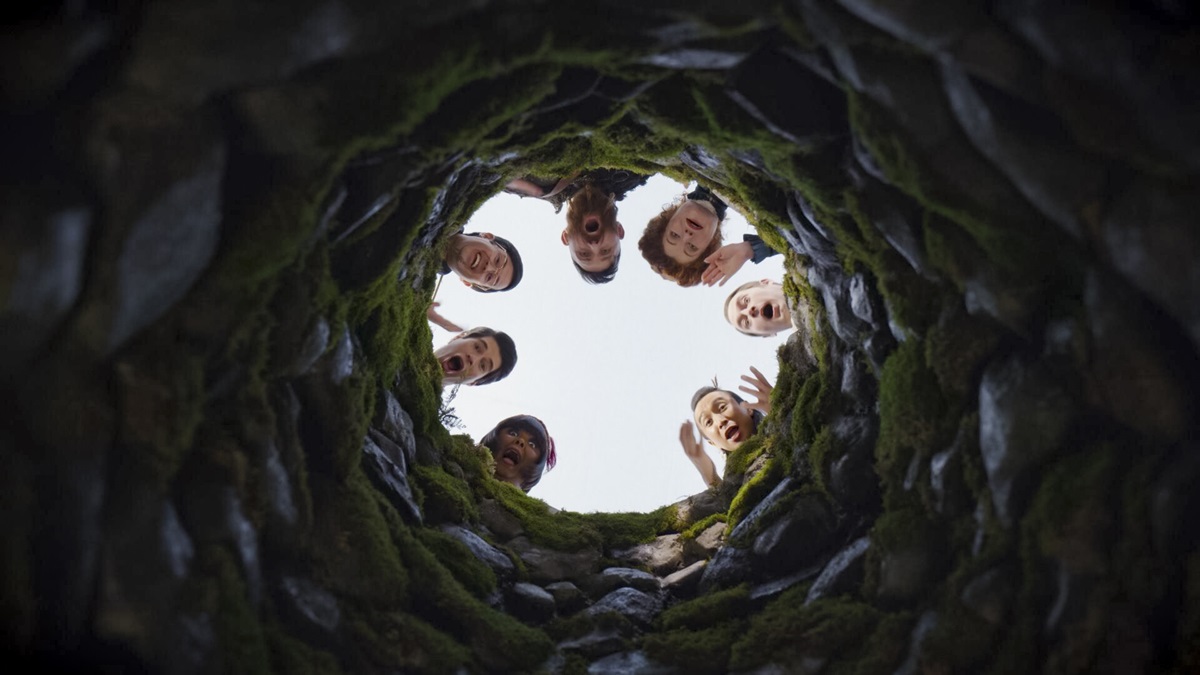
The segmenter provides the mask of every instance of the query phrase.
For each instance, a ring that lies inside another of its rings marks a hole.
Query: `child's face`
[[[535,468],[539,461],[544,448],[539,447],[535,435],[525,430],[502,427],[497,436],[497,450],[493,451],[495,469],[494,474],[497,479],[521,487],[525,477]]]
[[[694,411],[695,422],[702,435],[714,445],[727,452],[735,450],[755,432],[754,425],[750,410],[735,400],[728,391],[717,390],[708,393],[698,401]]]
[[[710,202],[702,200],[686,200],[670,219],[663,233],[662,245],[667,256],[679,263],[686,265],[698,259],[711,242],[719,226],[715,209]]]

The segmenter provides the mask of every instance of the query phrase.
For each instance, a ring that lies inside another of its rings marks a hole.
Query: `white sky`
[[[783,255],[773,256],[759,264],[748,262],[723,286],[682,288],[652,272],[636,246],[647,221],[686,189],[672,179],[657,175],[618,202],[618,219],[626,229],[619,270],[614,280],[604,285],[589,285],[578,275],[559,236],[565,225],[566,207],[557,215],[549,202],[502,193],[485,203],[469,220],[465,232],[490,232],[511,240],[521,253],[525,277],[514,290],[486,295],[467,289],[453,273],[444,277],[436,297],[441,315],[466,328],[485,326],[509,333],[516,343],[518,362],[508,378],[485,386],[461,386],[451,405],[468,434],[477,441],[506,416],[529,413],[542,419],[556,442],[558,463],[529,493],[554,507],[579,512],[648,511],[705,490],[701,478],[683,452],[678,439],[680,423],[691,418],[689,402],[695,390],[717,376],[722,387],[735,390],[752,364],[774,385],[778,371],[777,350],[791,332],[768,339],[738,334],[722,317],[723,300],[740,284],[760,278],[783,281]],[[731,207],[723,227],[726,243],[739,241],[754,229]],[[444,345],[454,335],[431,323],[434,348]],[[722,452],[705,444],[720,473],[723,468]]]

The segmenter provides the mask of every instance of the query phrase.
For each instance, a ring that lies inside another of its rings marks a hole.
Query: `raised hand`
[[[753,376],[744,375],[740,378],[751,386],[738,386],[739,390],[756,398],[754,402],[747,402],[746,406],[751,409],[758,410],[765,414],[770,412],[770,397],[773,387],[766,379],[759,370],[752,366],[750,366]]]
[[[703,441],[696,439],[693,430],[693,424],[689,421],[685,421],[680,427],[680,441],[685,454],[692,462],[700,474],[706,485],[712,486],[720,482],[720,478],[717,473],[715,464],[705,451],[703,447]]]
[[[708,265],[702,275],[702,281],[706,286],[711,286],[715,283],[722,287],[753,255],[753,249],[748,242],[725,244],[715,252],[704,259]]]
[[[435,308],[441,304],[438,302],[433,302],[427,310],[427,317],[429,321],[451,332],[461,332],[466,329],[450,321],[438,313]]]

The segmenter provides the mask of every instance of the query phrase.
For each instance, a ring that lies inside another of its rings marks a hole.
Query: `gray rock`
[[[617,589],[606,595],[584,611],[586,615],[593,616],[609,612],[613,612],[625,617],[637,625],[643,627],[648,627],[663,609],[661,598],[635,589],[626,587]]]
[[[830,329],[845,343],[855,346],[862,344],[863,340],[872,333],[872,326],[864,322],[855,315],[850,302],[849,281],[841,269],[833,267],[824,268],[815,266],[809,268],[807,275],[809,283],[819,292],[826,311],[826,319]]]
[[[841,89],[831,84],[811,70],[773,49],[760,49],[744,60],[730,78],[728,89],[729,96],[751,116],[759,121],[765,128],[796,145],[806,149],[811,148],[825,140],[846,133],[848,129],[845,94]],[[777,81],[788,81],[790,86],[781,88],[775,85]],[[762,72],[770,72],[774,75],[769,79],[761,77]]]
[[[1062,380],[1040,363],[1026,363],[1019,358],[1014,357],[990,364],[984,373],[979,392],[979,418],[980,448],[997,516],[1006,527],[1010,527],[1017,518],[1028,496],[1033,472],[1057,452],[1076,415],[1076,402],[1061,389]]]
[[[506,592],[506,607],[510,613],[523,621],[536,624],[542,623],[553,617],[556,609],[555,598],[549,593],[538,586],[524,582],[517,582]]]
[[[1097,205],[1106,186],[1106,171],[1103,163],[1079,150],[1063,135],[1061,122],[1047,111],[1012,99],[974,80],[956,63],[942,59],[942,76],[946,94],[957,119],[972,142],[1016,187],[1039,211],[1075,238],[1082,237],[1081,215],[1087,205]]]
[[[707,565],[708,560],[701,560],[691,564],[686,567],[663,578],[661,582],[662,588],[668,590],[677,595],[689,595],[696,589],[702,576],[703,571]]]
[[[268,441],[265,448],[265,458],[263,466],[263,476],[264,486],[267,497],[269,511],[279,522],[283,527],[291,527],[296,525],[299,519],[299,512],[293,498],[291,482],[282,461],[280,452],[276,444],[272,441]]]
[[[718,522],[711,525],[695,537],[685,543],[683,547],[686,558],[690,563],[698,560],[710,558],[724,543],[724,535],[726,528],[726,523]]]
[[[894,2],[886,2],[879,0],[839,0],[839,4],[859,18],[907,43],[915,45],[925,51],[932,53],[943,51],[961,40],[968,31],[987,20],[984,1],[976,0],[958,2],[951,0],[937,0],[933,2],[920,2],[913,0]]]
[[[515,565],[507,555],[470,530],[458,525],[444,524],[438,527],[443,532],[450,535],[463,544],[480,560],[489,566],[502,579],[512,576],[515,571]]]
[[[535,583],[544,584],[566,580],[578,582],[592,573],[598,564],[601,556],[599,551],[589,551],[565,552],[542,548],[531,544],[526,537],[522,536],[509,541],[509,545],[519,556],[525,565],[529,580]]]
[[[605,569],[598,574],[592,575],[583,579],[580,584],[587,594],[594,598],[605,596],[615,589],[623,587],[630,587],[647,592],[657,591],[660,585],[659,578],[646,572],[632,568],[611,567]]]
[[[930,486],[934,499],[934,508],[938,513],[952,517],[963,515],[970,506],[971,496],[962,473],[963,462],[961,449],[968,440],[961,436],[965,431],[960,428],[959,435],[951,447],[934,455],[930,460]]]
[[[63,204],[63,195],[43,195],[23,185],[0,189],[0,267],[9,271],[4,296],[0,296],[0,374],[21,369],[64,319],[82,290],[85,276],[84,264],[93,215],[82,205]]]
[[[677,668],[655,662],[648,658],[644,652],[640,650],[612,654],[589,664],[587,672],[591,675],[670,675],[680,672]]]
[[[629,645],[626,639],[616,628],[598,627],[584,635],[560,642],[557,647],[564,652],[573,652],[581,655],[589,659],[595,659],[624,650]]]
[[[1003,567],[995,567],[976,577],[964,587],[961,597],[962,603],[978,616],[994,626],[998,626],[1005,620],[1017,589],[1016,582],[1011,571]]]
[[[496,500],[492,499],[483,499],[478,503],[481,521],[500,541],[506,541],[523,534],[524,530],[519,519]]]
[[[870,545],[870,538],[865,536],[856,540],[840,551],[827,563],[811,586],[805,600],[806,605],[823,597],[832,597],[853,591],[861,585],[865,571],[865,557]]]
[[[565,581],[548,584],[545,589],[554,598],[558,613],[564,615],[571,614],[583,608],[586,604],[586,598],[581,590],[573,583]]]
[[[696,523],[711,515],[724,511],[728,507],[723,502],[719,494],[711,490],[707,490],[673,504],[677,510],[677,517],[680,522],[687,524]]]
[[[761,520],[773,506],[793,489],[794,481],[791,476],[787,476],[743,518],[728,536],[728,541],[735,544],[745,544],[745,538],[752,532],[761,528],[763,524]]]
[[[303,637],[306,642],[328,649],[335,649],[342,643],[338,633],[340,625],[341,611],[336,596],[310,579],[293,576],[283,576],[274,586],[274,599],[283,623],[290,632]]]
[[[639,544],[627,549],[611,552],[610,557],[650,569],[653,573],[661,576],[672,572],[680,568],[683,563],[683,545],[678,534],[660,535],[652,542]]]
[[[202,483],[193,482],[187,485],[180,503],[181,516],[187,530],[197,548],[212,544],[228,546],[235,554],[246,588],[247,601],[256,608],[262,600],[263,583],[257,531],[245,514],[235,488],[230,485],[210,482]]]
[[[753,556],[747,550],[726,546],[719,550],[704,569],[698,587],[700,594],[731,587],[750,580],[756,576],[757,571],[755,567]]]
[[[416,459],[416,443],[411,416],[401,406],[390,390],[381,388],[372,425],[393,442],[403,451],[407,461],[410,465]]]
[[[822,567],[821,563],[809,566],[789,575],[771,580],[755,586],[751,588],[747,596],[749,600],[757,605],[763,604],[777,597],[787,590],[818,575]]]
[[[922,614],[913,630],[910,640],[909,650],[905,660],[895,672],[894,675],[914,675],[920,671],[920,664],[921,646],[928,634],[937,626],[938,618],[936,612],[929,610]]]
[[[406,467],[395,462],[369,434],[364,440],[362,465],[369,479],[408,520],[418,523],[423,522],[423,517],[408,481]]]
[[[744,53],[723,51],[707,49],[685,48],[654,54],[641,58],[639,62],[657,67],[675,70],[727,70],[737,65],[745,57]]]
[[[755,538],[752,549],[762,568],[769,573],[786,573],[812,564],[827,551],[836,533],[837,522],[824,498],[814,494],[802,494],[786,514],[767,527]]]
[[[911,545],[885,552],[880,556],[877,595],[881,600],[888,602],[910,602],[922,596],[934,579],[937,571],[933,552],[925,547]]]
[[[862,507],[874,504],[879,496],[879,480],[874,468],[874,446],[878,431],[878,418],[873,415],[838,416],[829,424],[835,447],[841,454],[834,454],[829,467],[829,488],[831,494],[840,505]]]
[[[808,257],[813,265],[834,268],[840,264],[833,241],[823,232],[823,228],[814,218],[811,207],[801,193],[793,190],[787,203],[787,213],[793,228],[780,230],[791,248],[800,254]]]

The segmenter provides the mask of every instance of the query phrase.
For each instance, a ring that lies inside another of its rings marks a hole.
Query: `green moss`
[[[647,635],[643,641],[643,647],[647,655],[657,661],[682,668],[689,673],[715,674],[728,672],[728,665],[732,643],[744,632],[747,621],[740,619],[732,619],[703,629],[676,629]]]
[[[735,529],[738,523],[774,489],[783,478],[785,474],[785,465],[776,457],[771,457],[766,462],[760,472],[751,478],[742,486],[734,497],[727,512],[729,532]]]
[[[930,559],[927,564],[938,567],[944,560],[943,533],[939,525],[930,520],[923,509],[915,507],[889,509],[876,520],[870,532],[871,545],[867,551],[866,570],[862,590],[864,597],[874,597],[878,589],[881,563],[889,554],[914,550],[926,551]]]
[[[419,528],[416,534],[419,541],[432,553],[460,584],[475,596],[482,599],[486,597],[497,588],[497,579],[494,571],[476,556],[467,546],[448,534],[429,528]]]
[[[419,618],[402,612],[367,611],[355,612],[345,623],[354,641],[356,656],[372,666],[377,664],[385,669],[398,669],[402,672],[427,673],[441,673],[472,665],[472,654],[466,647],[444,632],[438,630]]]
[[[923,341],[911,339],[900,345],[885,363],[879,385],[880,431],[876,447],[876,467],[885,491],[885,505],[898,498],[906,469],[914,454],[923,458],[929,457],[939,449],[938,442],[944,435],[944,402],[934,374],[925,364]]]
[[[757,433],[738,448],[727,455],[725,459],[724,472],[726,478],[744,475],[754,461],[768,451],[769,439],[764,433]]]
[[[422,505],[426,518],[434,522],[452,522],[459,523],[478,520],[478,511],[474,497],[468,485],[436,466],[415,466],[410,469],[409,476],[414,486],[418,488],[423,496]]]
[[[267,643],[270,658],[271,672],[299,675],[340,675],[344,672],[335,657],[330,653],[316,649],[289,635],[276,625],[269,625],[266,631]]]
[[[732,588],[708,594],[676,605],[663,612],[657,620],[657,625],[663,630],[672,630],[680,628],[699,629],[713,626],[731,617],[745,615],[750,608],[749,587],[744,584]]]
[[[395,528],[393,534],[407,566],[421,582],[412,586],[413,602],[434,625],[468,646],[478,658],[507,670],[530,670],[545,660],[553,646],[546,634],[525,625],[477,600],[442,566],[434,555],[406,530]]]
[[[828,481],[829,469],[828,465],[831,460],[831,452],[835,445],[830,427],[826,426],[819,431],[809,447],[808,456],[815,487],[824,494],[828,494]]]
[[[270,660],[264,632],[257,613],[248,600],[246,587],[233,554],[225,548],[218,546],[209,546],[199,550],[197,558],[197,573],[211,580],[215,603],[214,614],[218,619],[215,626],[221,655],[222,672],[239,674],[246,673],[266,674],[270,672]]]
[[[359,470],[352,473],[343,484],[324,488],[321,493],[329,496],[316,498],[316,509],[331,530],[318,532],[323,539],[313,552],[315,562],[328,571],[328,583],[336,591],[369,605],[382,608],[402,605],[407,599],[411,587],[408,569],[401,560],[393,539],[391,519],[395,517],[395,509],[370,484],[363,472]]]
[[[729,666],[731,670],[746,670],[771,662],[784,664],[808,656],[831,658],[846,652],[856,655],[864,637],[871,634],[884,614],[867,604],[842,598],[821,598],[807,605],[803,604],[808,587],[797,587],[784,592],[750,620],[749,626],[741,637],[733,645]]]
[[[567,511],[552,512],[544,502],[527,496],[514,486],[494,480],[487,480],[478,487],[482,496],[496,499],[519,519],[526,533],[534,543],[553,549],[571,551],[586,549],[605,550],[624,547],[652,540],[656,535],[679,531],[677,512],[674,506],[666,506],[648,513],[597,513],[583,514]]]
[[[724,513],[716,513],[710,515],[691,525],[681,532],[681,539],[685,540],[693,540],[702,533],[714,524],[720,522],[727,522],[727,515]]]

